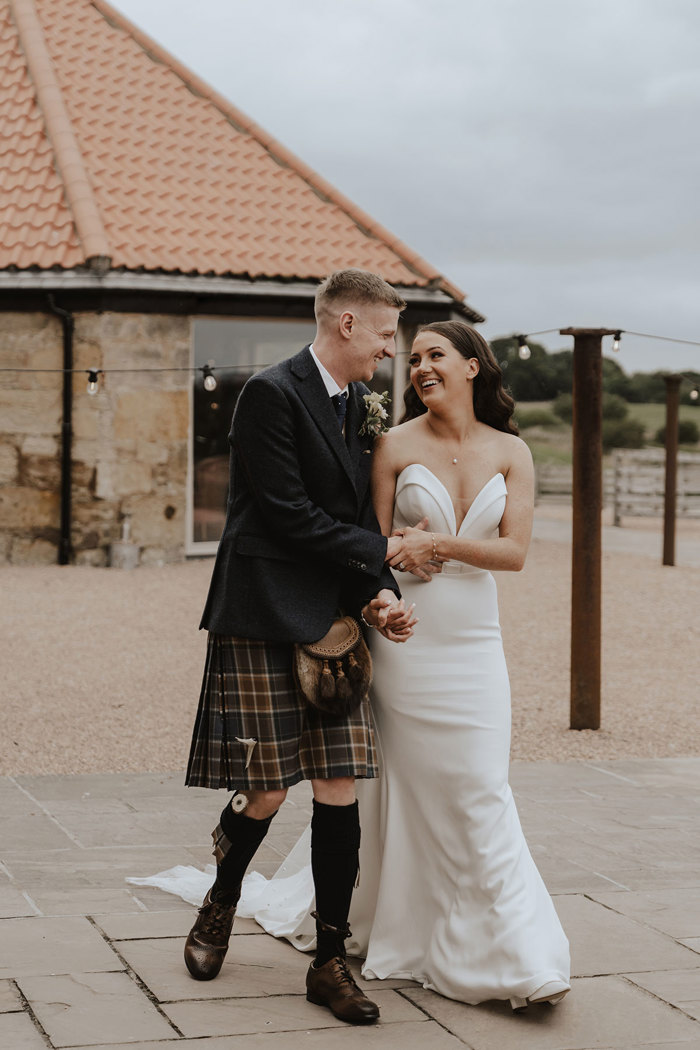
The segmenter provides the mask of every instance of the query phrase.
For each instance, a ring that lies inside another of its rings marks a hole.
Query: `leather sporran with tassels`
[[[295,644],[295,674],[300,691],[308,703],[329,715],[344,717],[360,705],[367,696],[372,676],[371,657],[357,621],[348,615],[335,620],[327,634],[317,642]]]

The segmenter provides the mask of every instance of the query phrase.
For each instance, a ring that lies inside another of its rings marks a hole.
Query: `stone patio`
[[[182,788],[182,773],[13,777],[0,779],[0,1046],[9,1050],[82,1047],[109,1050],[283,1050],[361,1047],[365,1050],[458,1050],[699,1050],[700,1037],[700,758],[578,763],[513,763],[512,781],[531,850],[547,882],[572,945],[573,990],[560,1006],[537,1006],[515,1016],[503,1002],[471,1007],[442,998],[407,981],[363,982],[382,1007],[380,1025],[354,1030],[306,1001],[303,990],[308,957],[262,933],[253,920],[237,920],[235,940],[220,977],[210,985],[192,981],[184,969],[181,949],[195,909],[163,891],[127,885],[125,876],[151,874],[179,863],[209,864],[208,829],[215,823],[224,796]],[[254,866],[269,876],[311,815],[307,784],[292,790]]]

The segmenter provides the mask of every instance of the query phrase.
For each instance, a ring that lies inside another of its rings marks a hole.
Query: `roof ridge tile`
[[[90,182],[55,73],[40,21],[33,0],[9,0],[19,38],[36,92],[38,104],[43,115],[47,135],[52,145],[57,166],[62,178],[67,201],[72,212],[76,231],[83,246],[87,264],[100,259],[102,269],[110,254],[106,234]]]

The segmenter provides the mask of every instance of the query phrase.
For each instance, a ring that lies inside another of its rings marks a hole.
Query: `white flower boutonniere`
[[[392,403],[387,390],[382,393],[372,392],[363,396],[366,407],[366,414],[365,419],[359,431],[359,436],[370,436],[375,437],[390,430],[387,424],[388,416],[387,407]]]

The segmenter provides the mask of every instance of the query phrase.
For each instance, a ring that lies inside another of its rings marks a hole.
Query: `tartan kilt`
[[[210,633],[199,705],[192,738],[186,780],[186,785],[234,790],[286,788],[304,779],[345,777],[370,778],[378,776],[377,763],[368,699],[346,718],[332,718],[310,706],[299,693],[293,675],[293,644],[264,641]]]

